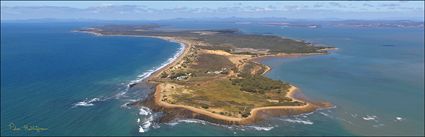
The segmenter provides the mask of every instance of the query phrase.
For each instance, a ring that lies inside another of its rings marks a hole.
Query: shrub
[[[250,112],[244,112],[240,115],[243,117],[248,117],[250,114]]]
[[[240,75],[244,78],[240,79],[233,79],[231,80],[233,85],[238,85],[242,87],[240,89],[243,91],[257,93],[264,93],[268,91],[274,90],[278,90],[283,88],[287,88],[290,86],[289,85],[279,80],[273,80],[260,75],[254,75],[242,74]]]
[[[206,109],[210,108],[206,105],[205,105],[200,106],[205,109]]]
[[[165,78],[169,75],[165,72],[161,73],[161,76],[159,77],[164,78]]]

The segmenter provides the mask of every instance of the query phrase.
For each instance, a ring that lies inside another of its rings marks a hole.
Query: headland
[[[272,79],[262,76],[272,68],[258,62],[258,58],[271,57],[283,57],[327,54],[332,47],[320,47],[301,41],[276,36],[266,35],[243,34],[237,30],[180,30],[176,31],[160,30],[155,26],[104,26],[79,30],[81,32],[87,32],[98,36],[109,35],[153,37],[180,43],[185,48],[182,52],[174,61],[155,72],[145,80],[149,83],[155,85],[154,91],[150,98],[141,103],[156,111],[163,111],[167,115],[160,121],[165,121],[177,118],[195,118],[223,124],[235,124],[239,125],[250,124],[271,116],[284,115],[293,115],[311,112],[321,108],[331,107],[330,103],[314,102],[294,96],[298,92],[298,88],[286,82]],[[134,82],[130,88],[138,84]]]

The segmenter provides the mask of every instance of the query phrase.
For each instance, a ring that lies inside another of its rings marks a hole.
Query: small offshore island
[[[235,124],[240,125],[253,123],[269,116],[286,115],[293,115],[311,112],[317,109],[331,107],[329,103],[315,103],[295,97],[296,87],[280,80],[273,80],[262,75],[272,68],[257,62],[260,57],[281,57],[326,54],[333,47],[322,47],[301,41],[269,35],[244,34],[236,30],[161,30],[158,25],[126,26],[113,25],[93,28],[82,29],[78,32],[85,32],[100,36],[105,35],[153,37],[180,43],[184,48],[181,54],[171,63],[153,74],[147,79],[148,83],[155,85],[155,91],[147,100],[134,104],[142,104],[156,111],[162,111],[166,114],[160,121],[167,121],[176,118],[194,118],[222,124]],[[136,86],[136,83],[130,85],[130,87]]]

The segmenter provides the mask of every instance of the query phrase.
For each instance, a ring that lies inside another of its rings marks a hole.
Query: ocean
[[[326,26],[317,29],[299,28],[284,28],[259,24],[240,24],[213,22],[156,22],[170,28],[198,29],[225,28],[237,28],[246,33],[279,35],[337,47],[338,49],[327,55],[319,55],[294,58],[269,58],[262,61],[273,69],[265,75],[271,78],[286,81],[299,87],[303,95],[312,100],[327,101],[335,105],[335,108],[317,111],[312,113],[294,116],[274,117],[254,125],[242,126],[225,126],[192,119],[181,119],[166,123],[157,123],[154,119],[162,113],[153,113],[147,108],[130,108],[123,106],[125,103],[144,98],[153,90],[148,86],[127,90],[127,85],[135,80],[141,79],[159,67],[170,61],[182,49],[179,44],[159,39],[136,37],[110,36],[97,36],[71,31],[79,28],[97,25],[102,23],[1,23],[1,135],[424,135],[424,29],[402,28],[341,28]],[[27,125],[47,128],[43,131],[11,130],[11,124],[18,128]]]

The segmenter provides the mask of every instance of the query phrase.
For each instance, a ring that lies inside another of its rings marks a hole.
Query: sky
[[[14,20],[37,19],[85,19],[108,20],[155,20],[181,18],[227,18],[231,17],[250,18],[266,18],[270,17],[294,19],[308,19],[315,20],[338,19],[344,20],[349,19],[372,20],[378,19],[393,20],[415,20],[424,21],[424,1],[1,1],[1,20]]]

